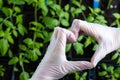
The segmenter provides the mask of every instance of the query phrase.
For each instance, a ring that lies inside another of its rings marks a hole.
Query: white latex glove
[[[99,61],[105,57],[106,55],[115,50],[119,48],[120,48],[120,29],[118,28],[114,28],[110,27],[97,24],[93,23],[91,23],[84,21],[76,19],[75,19],[72,24],[72,29],[71,29],[72,31],[76,36],[77,39],[78,35],[80,35],[81,32],[87,33],[89,35],[95,38],[99,44],[99,45],[91,60],[91,62],[94,66],[95,67]]]
[[[68,38],[69,42],[73,42],[77,40],[76,39],[73,33],[65,29],[57,27],[58,28],[55,28],[50,44],[46,53],[43,59],[37,68],[34,74],[30,80],[56,80],[61,78],[67,74],[68,73],[72,71],[79,70],[89,69],[93,67],[90,62],[84,61],[69,61],[66,59],[65,50],[67,40]]]

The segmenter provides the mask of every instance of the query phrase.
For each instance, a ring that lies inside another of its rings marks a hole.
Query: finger
[[[67,73],[75,71],[79,71],[87,69],[89,69],[93,68],[93,66],[90,62],[86,61],[67,61],[69,62],[65,63],[64,67],[66,68],[62,71],[65,71],[65,69]]]
[[[69,42],[67,41],[71,42],[75,42],[76,40],[75,36],[74,35],[71,31],[68,30],[63,28],[58,27],[54,30],[58,30],[57,31],[58,34],[56,38],[57,44],[61,45],[63,47],[64,46],[65,47],[66,46],[66,42]]]
[[[105,45],[106,44],[102,42],[98,47],[91,60],[91,62],[94,66],[95,67],[99,61],[103,59],[108,53],[107,48]]]
[[[55,51],[51,53],[54,54],[55,57],[58,57],[62,59],[63,58],[65,58],[65,54],[61,54],[64,53],[65,53],[66,44],[67,40],[72,41],[70,42],[74,41],[73,42],[75,41],[75,37],[73,33],[70,31],[66,29],[58,27],[56,27],[53,33],[52,40],[51,38],[50,44],[47,51],[48,53],[52,51]]]
[[[79,24],[79,20],[75,19],[72,24],[71,29],[71,30],[74,34],[76,38],[77,39],[79,35],[79,32],[81,32],[80,29]]]
[[[97,39],[98,43],[99,42],[101,38],[100,39],[102,33],[103,34],[107,29],[105,26],[93,23],[91,23],[84,21],[76,19],[75,19],[72,24],[71,30],[75,35],[77,38],[79,35],[79,33],[83,32]]]

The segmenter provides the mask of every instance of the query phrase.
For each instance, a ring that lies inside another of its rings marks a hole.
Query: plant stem
[[[23,62],[21,66],[23,72],[25,72],[25,71],[24,67]]]
[[[35,2],[35,7],[34,14],[35,22],[37,22],[37,4]],[[33,42],[37,41],[36,40],[36,36],[37,30],[36,32],[37,28],[37,24],[35,27],[36,28],[34,33]],[[33,47],[34,49],[34,44]]]
[[[2,26],[5,21],[11,17],[9,16],[10,17],[6,17],[0,25],[0,31],[2,28]]]
[[[59,4],[61,7],[61,2],[63,1],[59,0]]]
[[[82,15],[86,21],[86,17],[83,11],[82,14]]]
[[[107,7],[108,10],[110,6],[110,5],[112,1],[113,0],[109,0]]]
[[[80,0],[80,5],[82,2],[82,0]]]

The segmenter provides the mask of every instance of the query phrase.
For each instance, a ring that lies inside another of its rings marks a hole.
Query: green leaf
[[[29,80],[29,76],[30,77],[28,72],[25,72],[25,71],[21,73],[19,78],[21,79],[19,80]]]
[[[2,8],[3,4],[3,0],[0,0],[0,10]]]
[[[94,39],[92,37],[88,37],[85,42],[84,44],[86,48],[88,46],[93,42],[94,42]]]
[[[27,47],[26,46],[21,44],[20,46],[19,44],[20,49],[24,51],[28,50],[27,49]]]
[[[14,41],[11,35],[7,35],[9,36],[6,36],[7,40],[12,44],[14,44]]]
[[[30,61],[36,61],[38,59],[38,55],[36,54],[35,50],[30,50],[29,53],[28,57],[30,57],[28,58],[32,60]]]
[[[45,1],[43,0],[39,0],[37,3],[38,8],[41,8],[42,10],[42,11],[43,16],[46,16],[48,12],[48,9],[46,5],[45,6]]]
[[[117,78],[119,78],[119,76],[120,78],[119,73],[114,73],[114,76]],[[120,70],[119,69],[119,71],[120,71]]]
[[[83,36],[79,36],[78,39],[79,43],[84,37]]]
[[[77,53],[78,54],[83,55],[84,53],[83,48],[83,44],[77,42],[73,44],[73,46],[74,48]]]
[[[18,57],[14,57],[7,63],[10,65],[16,64],[19,60]]]
[[[20,24],[18,23],[22,24],[23,22],[23,15],[17,15],[16,18],[16,24]]]
[[[67,6],[66,4],[64,8],[66,12],[67,11],[68,11],[70,7],[68,3]]]
[[[12,27],[14,26],[12,22],[7,20],[4,22],[5,26],[13,28]]]
[[[75,8],[77,9],[73,12],[76,14],[78,14],[82,12],[83,11],[79,8]]]
[[[107,71],[103,71],[99,73],[99,76],[103,76],[107,75]]]
[[[72,3],[77,6],[80,7],[80,3],[78,1],[74,0],[72,0]]]
[[[11,16],[13,12],[12,9],[4,7],[3,6],[2,11],[5,15],[7,17]]]
[[[0,22],[1,22],[5,19],[2,18],[0,18]]]
[[[62,18],[61,23],[63,26],[69,26],[69,22],[67,20],[63,19]]]
[[[114,13],[113,16],[118,19],[120,19],[120,14],[118,13]]]
[[[94,21],[94,17],[90,16],[87,18],[88,23],[89,22],[93,22]]]
[[[107,69],[108,72],[113,73],[114,67],[113,66],[109,66]]]
[[[58,26],[59,22],[57,19],[49,17],[45,17],[44,16],[43,21],[47,28],[48,27],[50,29],[52,29],[57,26]]]
[[[18,34],[16,30],[13,30],[13,34],[16,38],[18,35]]]
[[[27,34],[27,31],[25,27],[21,24],[18,24],[18,29],[19,33],[23,36],[26,32]]]
[[[3,30],[0,30],[0,37],[4,37],[5,34]]]
[[[14,71],[17,72],[20,70],[16,67],[14,67]]]
[[[51,9],[50,12],[54,17],[55,15],[55,11]]]
[[[29,5],[35,2],[36,4],[37,0],[25,0],[27,3]]]
[[[25,59],[22,61],[25,63],[30,63],[29,60]]]
[[[7,39],[0,39],[0,51],[2,56],[5,56],[6,52],[7,53],[9,46]]]
[[[13,57],[13,54],[11,50],[9,48],[8,53],[8,54],[10,58]]]
[[[64,16],[67,21],[69,21],[69,13],[68,12],[64,12]]]
[[[116,58],[119,57],[119,53],[118,52],[116,53],[112,56],[112,60],[118,59]]]
[[[45,39],[42,33],[36,33],[36,36],[39,38]]]
[[[98,44],[96,43],[93,48],[92,50],[94,51],[98,48]]]
[[[26,40],[25,38],[23,42],[28,45],[34,44],[33,43],[33,42],[31,38],[26,38]]]
[[[98,13],[102,10],[99,8],[95,8],[94,11],[96,13]]]
[[[44,43],[46,43],[50,41],[52,34],[52,32],[49,32],[49,34],[47,33],[46,37],[45,35]]]
[[[25,0],[8,0],[9,4],[12,4],[21,5],[25,4]]]
[[[72,45],[71,44],[67,44],[66,47],[66,52],[70,51]]]
[[[80,77],[78,73],[79,72],[75,72],[75,79],[78,80],[80,79]]]
[[[103,64],[101,65],[104,70],[108,69],[107,68],[107,65],[105,63],[101,63]]]
[[[34,25],[36,28],[36,25],[39,29],[43,29],[44,27],[41,23],[34,21],[33,20],[30,24]]]
[[[41,56],[41,53],[39,49],[35,48],[33,51],[39,56]]]
[[[37,42],[34,43],[34,44],[36,48],[41,49],[39,48],[43,47],[43,43]]]
[[[80,8],[83,10],[86,10],[86,7],[83,5],[82,4]]]
[[[94,9],[90,7],[89,8],[92,14],[94,13]]]
[[[117,64],[120,64],[120,57],[117,61]]]
[[[120,67],[117,67],[114,72],[120,74]]]
[[[54,11],[59,12],[61,10],[61,6],[57,4],[53,4],[55,3],[49,5]]]
[[[86,77],[87,76],[87,72],[84,72],[82,76],[82,77]]]
[[[0,65],[0,77],[4,77],[4,73],[5,69],[4,69],[3,65]]]
[[[13,8],[16,13],[20,13],[21,11],[22,10],[18,7],[17,6],[13,7]]]

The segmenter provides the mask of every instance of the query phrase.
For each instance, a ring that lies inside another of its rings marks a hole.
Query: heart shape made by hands
[[[71,27],[71,30],[74,34],[76,38],[77,41],[78,35],[79,37],[81,33],[85,33],[89,35],[90,36],[94,37],[97,41],[99,45],[92,58],[91,57],[91,62],[94,66],[95,67],[99,61],[105,57],[105,56],[113,51],[118,49],[119,47],[120,49],[120,35],[117,34],[120,34],[120,29],[118,28],[114,28],[106,26],[100,25],[101,24],[90,23],[82,20],[76,19],[75,20],[74,19]]]

